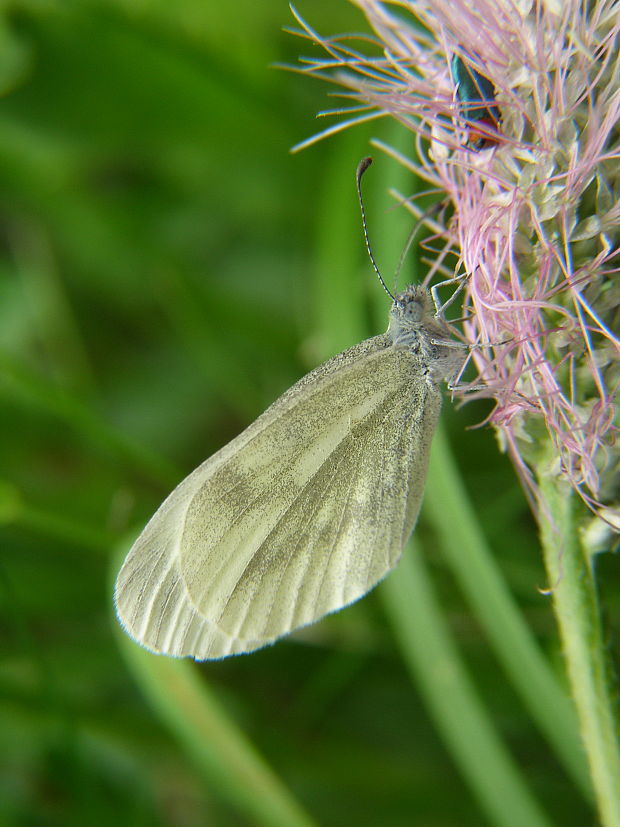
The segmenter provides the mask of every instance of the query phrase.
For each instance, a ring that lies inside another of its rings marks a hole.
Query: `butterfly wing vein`
[[[433,383],[419,380],[423,368],[418,359],[404,348],[386,347],[385,337],[375,337],[316,369],[280,398],[249,428],[185,479],[161,506],[134,545],[120,573],[116,590],[117,611],[126,629],[136,640],[154,651],[205,659],[252,651],[361,597],[394,567],[417,518],[432,435],[439,413],[441,395]]]

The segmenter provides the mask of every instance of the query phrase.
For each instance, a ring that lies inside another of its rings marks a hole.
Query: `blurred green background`
[[[314,113],[332,105],[322,84],[270,66],[312,52],[311,46],[281,30],[293,22],[286,2],[14,2],[3,6],[0,59],[0,576],[2,647],[0,677],[0,823],[22,825],[221,825],[293,823],[293,816],[260,815],[244,798],[244,774],[236,775],[219,745],[203,760],[172,719],[188,711],[168,690],[165,676],[144,674],[162,662],[121,639],[111,607],[111,583],[128,545],[169,490],[191,469],[240,431],[292,382],[328,355],[386,327],[388,305],[364,255],[353,174],[372,136],[411,147],[411,137],[382,122],[335,137],[295,156],[288,149],[320,128]],[[261,653],[211,664],[172,664],[216,703],[212,720],[231,723],[220,744],[234,743],[236,726],[243,734],[241,753],[260,754],[274,772],[264,784],[287,789],[311,822],[327,825],[478,825],[486,820],[408,671],[390,623],[382,587],[355,606]],[[475,511],[530,630],[560,675],[561,660],[537,547],[535,528],[516,478],[488,429],[468,430],[489,412],[488,402],[456,410],[447,402],[443,418]],[[592,819],[583,798],[531,721],[449,569],[423,513],[417,535],[447,624],[487,713],[551,824],[583,825]],[[365,186],[372,237],[383,270],[391,273],[411,225],[404,211],[395,211],[386,189],[395,183],[410,194],[418,185],[380,154]],[[323,33],[363,28],[364,22],[349,4],[312,0],[299,8]],[[614,618],[620,589],[610,570],[602,600]],[[407,278],[421,273],[413,255]]]

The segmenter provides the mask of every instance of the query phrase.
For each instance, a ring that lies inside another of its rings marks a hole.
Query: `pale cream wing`
[[[130,634],[150,648],[171,654],[210,658],[251,651],[362,596],[395,565],[416,517],[421,498],[430,442],[439,412],[439,391],[427,379],[417,358],[405,349],[388,347],[385,337],[376,337],[318,368],[290,390],[238,438],[195,471],[171,495],[136,542],[118,579],[117,602],[119,614]]]
[[[195,490],[195,472],[175,489],[153,517],[130,551],[117,578],[115,590],[116,611],[122,626],[134,639],[152,651],[177,656],[190,655],[200,659],[213,657],[212,652],[230,654],[246,652],[247,644],[232,639],[202,617],[190,601],[179,567],[179,539],[188,503]],[[258,641],[254,647],[262,646],[262,642]]]
[[[275,422],[284,421],[289,410],[296,409],[317,386],[334,380],[335,374],[373,353],[384,350],[390,344],[386,336],[379,336],[366,341],[335,357],[305,376],[282,396],[240,435],[203,463],[178,485],[156,512],[132,547],[117,577],[114,597],[118,617],[126,632],[137,641],[153,651],[176,656],[190,655],[198,659],[212,658],[249,651],[263,645],[265,641],[241,641],[226,634],[199,613],[189,598],[185,582],[180,573],[180,543],[188,506],[195,495],[217,471],[243,451],[244,447]]]

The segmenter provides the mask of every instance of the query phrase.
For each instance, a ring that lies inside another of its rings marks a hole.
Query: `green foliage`
[[[236,825],[304,822],[329,825],[480,825],[482,812],[426,695],[415,687],[378,593],[296,637],[251,656],[198,666],[183,664],[181,674],[122,642],[111,609],[111,577],[125,548],[176,481],[236,434],[288,385],[329,353],[380,330],[387,321],[387,303],[374,281],[362,245],[353,174],[370,136],[386,137],[380,125],[335,138],[295,157],[287,149],[317,129],[313,114],[325,106],[324,89],[296,75],[269,69],[313,48],[280,30],[291,21],[286,3],[14,3],[3,15],[0,85],[0,588],[2,594],[2,672],[0,677],[0,822],[29,825]],[[431,510],[417,532],[441,606],[443,619],[525,787],[555,823],[581,826],[591,815],[562,747],[548,745],[506,675],[441,548]],[[472,405],[444,415],[475,513],[532,635],[559,673],[561,662],[534,527],[511,468],[486,430],[465,430],[483,419],[487,408]],[[384,189],[389,178],[400,173],[382,156],[367,178],[370,235],[377,234],[377,254],[387,272],[397,260],[409,226],[403,211],[392,210]],[[313,3],[313,14],[325,32],[360,24],[346,4]],[[188,666],[218,703],[175,694]],[[492,773],[474,742],[466,761]],[[607,582],[605,601],[618,607],[618,580]],[[379,324],[369,322],[375,304],[385,304]]]

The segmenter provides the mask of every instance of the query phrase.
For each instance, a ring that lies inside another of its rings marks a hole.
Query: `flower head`
[[[479,0],[353,1],[363,11],[373,30],[361,53],[350,38],[321,38],[301,20],[304,35],[321,43],[329,57],[308,63],[305,70],[340,84],[355,101],[352,118],[323,134],[372,118],[392,115],[415,134],[411,158],[398,157],[425,181],[445,193],[453,209],[452,219],[439,229],[446,247],[456,254],[465,283],[465,339],[476,346],[471,355],[479,374],[471,386],[484,386],[497,403],[490,417],[532,493],[539,493],[530,468],[546,456],[592,506],[612,501],[617,492],[619,459],[614,444],[615,396],[620,378],[620,282],[617,275],[620,207],[620,65],[619,61],[620,3],[616,0]]]

